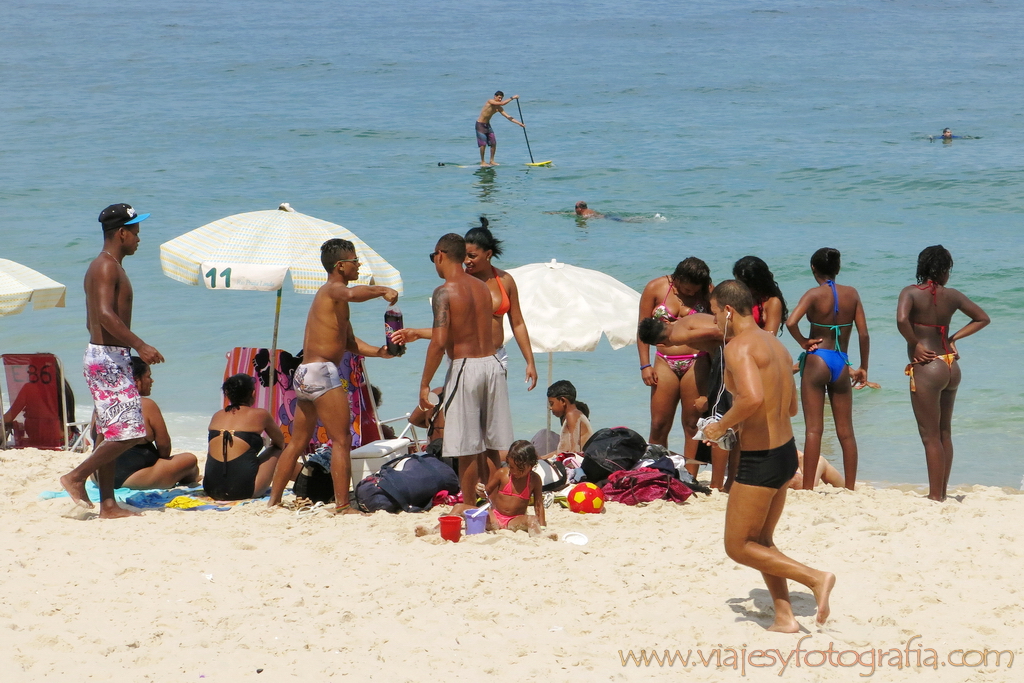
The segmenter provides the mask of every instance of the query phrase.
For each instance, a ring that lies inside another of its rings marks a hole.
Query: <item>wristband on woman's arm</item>
[[[648,368],[652,367],[652,364],[644,364],[646,365],[642,365],[640,368],[641,371]]]

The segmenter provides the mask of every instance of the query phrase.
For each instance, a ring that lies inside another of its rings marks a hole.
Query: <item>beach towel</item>
[[[635,470],[614,472],[608,478],[603,490],[606,500],[629,505],[639,505],[662,499],[682,504],[693,494],[692,490],[671,475],[659,470],[648,468],[642,468]]]
[[[237,347],[228,352],[224,378],[240,373],[252,376],[256,383],[256,401],[254,406],[268,410],[282,428],[286,442],[290,441],[291,426],[295,417],[297,399],[293,387],[294,372],[302,360],[302,354],[294,355],[280,349],[276,351],[276,381],[271,383],[269,349],[263,348]],[[351,424],[352,449],[382,438],[363,357],[346,351],[339,367],[339,375],[348,378],[346,389],[349,393]],[[319,446],[330,442],[323,424],[319,422],[306,452],[312,452]]]
[[[115,501],[140,509],[157,509],[167,507],[185,510],[212,510],[223,511],[230,510],[234,505],[243,504],[257,500],[267,501],[268,497],[257,499],[239,501],[217,502],[205,495],[201,486],[166,489],[136,490],[128,488],[115,489]],[[86,484],[86,491],[94,503],[100,499],[99,490],[95,483],[90,480]],[[45,500],[69,497],[66,491],[45,491],[40,494],[40,499]]]

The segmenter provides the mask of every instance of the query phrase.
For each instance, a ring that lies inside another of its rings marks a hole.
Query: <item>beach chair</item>
[[[48,449],[53,450],[67,449],[82,441],[81,437],[89,423],[74,421],[74,398],[70,386],[66,381],[61,362],[54,354],[44,353],[28,354],[3,354],[2,358],[10,405],[3,417],[4,426],[9,428],[6,443],[7,447]]]

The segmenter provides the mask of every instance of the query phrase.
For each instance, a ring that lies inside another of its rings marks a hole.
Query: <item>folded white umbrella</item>
[[[320,247],[327,239],[340,238],[353,242],[360,265],[358,284],[372,284],[390,287],[402,294],[403,285],[400,273],[353,233],[341,226],[297,212],[284,202],[277,210],[256,211],[229,216],[200,227],[161,245],[160,254],[162,270],[170,278],[192,285],[203,284],[209,289],[278,291],[271,353],[276,351],[281,298],[285,274],[290,272],[294,291],[313,295],[326,280],[327,275],[320,261]]]
[[[516,281],[522,313],[529,333],[533,352],[548,352],[548,386],[552,383],[552,352],[595,350],[602,336],[606,337],[614,350],[636,343],[637,319],[640,294],[607,274],[558,262],[553,259],[546,263],[531,264],[507,270]],[[506,344],[513,338],[507,315],[504,322]],[[550,412],[547,425],[550,430]]]
[[[32,269],[10,260],[0,258],[0,316],[14,315],[23,311],[30,301],[34,309],[39,309],[65,306],[66,286]]]

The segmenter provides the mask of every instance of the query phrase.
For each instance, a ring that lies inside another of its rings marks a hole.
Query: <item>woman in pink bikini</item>
[[[531,442],[524,440],[517,440],[508,449],[506,465],[496,470],[490,477],[486,486],[487,495],[492,505],[489,515],[488,530],[507,529],[513,531],[526,530],[532,535],[538,535],[546,524],[541,477],[532,471],[538,461],[537,453]],[[527,513],[531,496],[533,496],[535,515],[531,517]]]
[[[925,248],[919,255],[916,278],[918,283],[904,288],[899,296],[897,312],[897,327],[906,340],[909,362],[904,372],[910,377],[911,401],[925,451],[929,483],[929,499],[945,501],[954,452],[951,437],[951,421],[956,394],[961,378],[956,342],[979,331],[991,322],[989,316],[976,304],[959,291],[946,287],[953,264],[950,252],[940,245]],[[972,320],[953,335],[948,334],[950,319],[958,310]]]
[[[651,424],[649,442],[666,446],[677,407],[682,402],[682,424],[686,438],[684,456],[692,460],[699,444],[692,440],[701,411],[695,404],[701,396],[698,387],[704,385],[707,371],[707,353],[687,346],[666,346],[658,348],[653,362],[650,357],[650,345],[638,343],[641,376],[645,384],[651,388]],[[672,276],[661,276],[649,282],[642,293],[639,308],[639,321],[651,317],[669,323],[683,316],[710,311],[709,298],[712,286],[709,268],[705,262],[695,257],[689,257],[678,264]]]

